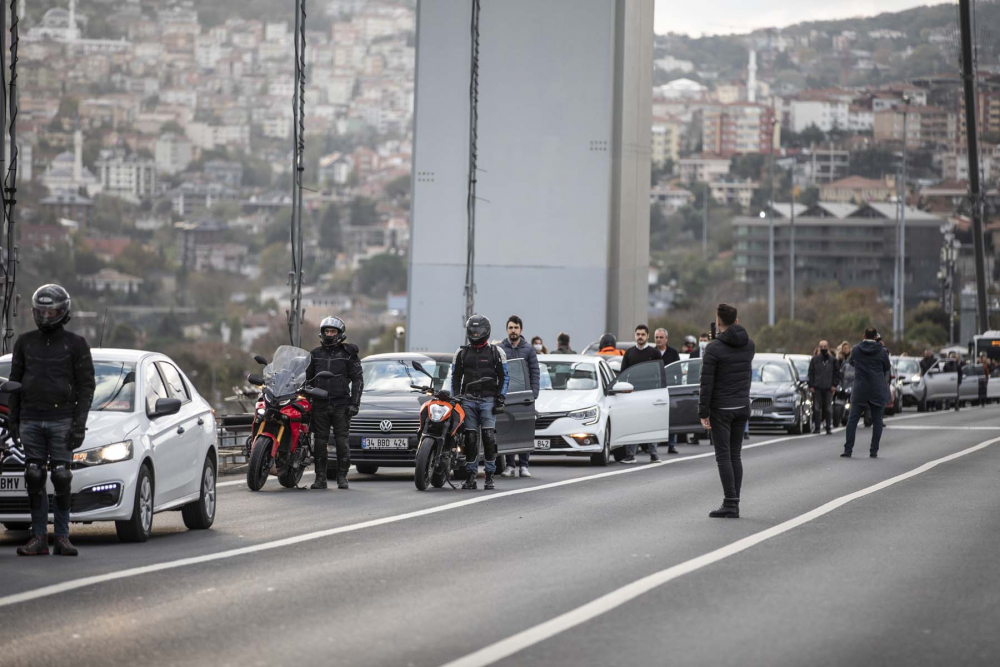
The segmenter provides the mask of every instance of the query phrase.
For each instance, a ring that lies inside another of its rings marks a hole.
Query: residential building
[[[827,202],[884,202],[896,196],[896,186],[894,177],[888,177],[884,180],[870,179],[858,176],[850,176],[820,187],[820,200]]]
[[[969,178],[968,153],[947,153],[941,156],[942,168],[942,176],[945,181],[958,182],[968,182]],[[980,156],[980,176],[988,184],[994,184],[1000,177],[1000,147],[992,151],[985,151]]]
[[[680,156],[681,136],[683,124],[680,120],[674,117],[653,117],[651,158],[654,163],[661,164],[667,160],[676,163]]]
[[[346,185],[348,182],[353,172],[353,162],[350,157],[338,152],[321,157],[318,163],[318,181],[321,186],[330,184],[339,185]]]
[[[129,294],[136,293],[145,281],[141,278],[122,273],[114,269],[101,269],[97,274],[83,276],[79,276],[80,283],[84,287],[97,292],[110,292],[118,294]]]
[[[127,155],[122,151],[102,151],[102,155],[95,163],[104,194],[136,202],[152,197],[156,191],[156,164],[154,159],[132,154]]]
[[[906,127],[906,147],[915,149],[926,146],[953,149],[957,146],[959,125],[956,111],[945,107],[929,106],[901,106],[874,113],[874,123],[873,136],[876,141],[899,143],[903,142],[904,120]]]
[[[802,151],[795,157],[796,163],[795,181],[797,185],[805,185],[814,186],[820,184],[828,184],[841,179],[847,177],[850,164],[850,151],[831,148],[813,147]]]
[[[809,127],[814,125],[825,133],[837,128],[846,131],[850,128],[850,106],[849,102],[836,99],[819,98],[811,99],[796,99],[789,102],[791,121],[793,131],[800,133]]]
[[[691,204],[695,199],[695,195],[688,190],[671,186],[666,184],[659,184],[652,188],[650,194],[650,203],[658,205],[665,214],[672,214],[684,206]]]
[[[179,136],[173,133],[166,133],[158,137],[155,150],[155,161],[157,169],[164,174],[173,175],[185,170],[193,159],[193,150],[192,143],[185,137]]]
[[[210,160],[205,163],[204,168],[204,174],[207,181],[214,183],[220,183],[232,188],[239,188],[242,182],[243,174],[243,165],[239,162],[220,160]]]
[[[240,201],[239,191],[218,183],[198,183],[186,182],[169,193],[171,200],[173,212],[181,216],[188,216],[195,212],[207,210],[217,203],[225,201]]]
[[[42,200],[38,203],[43,210],[51,210],[57,218],[71,220],[77,223],[80,228],[85,228],[89,222],[93,201],[73,191],[57,191]]]
[[[729,176],[730,158],[713,155],[703,155],[681,158],[678,162],[679,175],[682,180],[689,183],[700,182],[713,182]]]
[[[747,102],[735,102],[716,109],[703,111],[702,132],[703,150],[723,156],[730,156],[737,153],[761,153],[770,151],[774,128],[774,110],[768,106]]]
[[[738,206],[743,209],[748,209],[751,205],[754,192],[760,188],[760,183],[750,180],[719,180],[710,183],[710,190],[712,199],[730,207]]]

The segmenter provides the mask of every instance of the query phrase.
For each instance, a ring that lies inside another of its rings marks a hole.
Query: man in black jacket
[[[891,368],[888,351],[876,340],[878,333],[875,328],[870,327],[864,331],[864,340],[853,348],[849,362],[855,369],[851,401],[851,407],[848,419],[845,448],[840,457],[850,458],[854,447],[857,424],[866,408],[870,408],[872,421],[872,437],[869,456],[876,459],[883,427],[883,412],[890,399],[889,390],[886,381],[886,374]]]
[[[566,332],[561,332],[557,338],[557,349],[552,353],[557,354],[568,354],[572,355],[577,353],[570,348],[570,337]]]
[[[717,312],[717,337],[706,346],[703,356],[699,400],[699,417],[703,426],[710,431],[724,493],[723,505],[708,515],[714,518],[739,518],[739,504],[743,473],[741,450],[745,431],[750,415],[750,389],[752,377],[752,363],[755,353],[755,347],[747,332],[738,322],[736,307],[720,303]]]
[[[314,435],[313,452],[316,476],[310,489],[326,489],[328,469],[328,444],[331,427],[333,431],[337,456],[337,483],[339,489],[349,489],[347,475],[350,465],[349,435],[351,418],[358,414],[363,387],[363,375],[356,345],[344,342],[346,337],[346,324],[339,317],[327,317],[321,322],[320,331],[321,345],[311,351],[311,360],[306,372],[307,382],[318,388],[326,390],[328,394],[327,400],[313,400],[312,429]],[[335,377],[316,380],[315,376],[322,371],[329,371]]]
[[[819,343],[820,352],[811,359],[808,371],[808,386],[813,398],[815,423],[814,433],[818,434],[825,416],[826,434],[832,434],[832,400],[839,383],[839,370],[837,361],[830,352],[828,341],[822,339]]]
[[[669,337],[667,330],[663,328],[657,328],[654,333],[654,340],[655,346],[661,357],[665,366],[680,360],[679,354],[677,350],[668,345]]]
[[[625,351],[622,362],[621,371],[625,371],[629,367],[647,361],[658,360],[662,357],[655,347],[648,345],[648,326],[644,324],[639,324],[635,329],[634,333],[636,345]]]
[[[64,329],[70,319],[71,303],[69,294],[61,286],[49,284],[39,288],[32,297],[32,314],[38,330],[19,335],[13,350],[10,380],[22,383],[22,391],[11,394],[9,401],[10,428],[14,441],[21,440],[26,460],[25,479],[32,519],[32,538],[16,551],[20,555],[45,555],[49,553],[47,535],[49,505],[46,487],[46,466],[51,474],[55,504],[53,511],[55,527],[54,550],[56,554],[75,556],[79,553],[68,539],[71,501],[72,453],[84,443],[87,419],[95,390],[95,373],[89,346],[84,338]]]

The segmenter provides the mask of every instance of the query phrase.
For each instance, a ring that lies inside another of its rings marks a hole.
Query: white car
[[[536,403],[535,442],[534,454],[589,455],[593,465],[606,466],[612,457],[619,461],[624,457],[624,445],[666,441],[669,437],[669,398],[663,362],[651,361],[630,367],[616,377],[605,360],[599,356],[543,354],[538,356],[540,373],[540,393]]]
[[[181,510],[185,525],[191,529],[207,529],[213,524],[216,507],[216,425],[213,411],[173,361],[161,354],[138,350],[92,349],[96,380],[96,391],[88,418],[85,441],[73,454],[71,522],[114,521],[120,541],[143,542],[151,535],[154,512]],[[16,447],[3,460],[0,484],[0,522],[9,529],[27,529],[30,525],[30,510],[24,482],[24,454]],[[0,358],[0,376],[10,377],[11,355]],[[47,492],[53,493],[50,480]]]

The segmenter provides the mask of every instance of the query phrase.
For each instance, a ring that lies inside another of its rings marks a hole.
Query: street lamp
[[[902,98],[903,108],[902,163],[901,172],[901,182],[897,188],[898,200],[898,220],[896,274],[894,277],[896,306],[894,310],[895,333],[897,340],[902,340],[905,335],[905,282],[906,278],[905,261],[905,227],[907,146],[908,134],[907,130],[908,108],[912,100],[910,96],[904,94]]]
[[[775,248],[774,197],[774,140],[775,128],[778,122],[776,118],[771,118],[769,181],[769,193],[766,210],[770,207],[769,243],[768,294],[768,323],[772,328],[775,324],[775,293],[774,278]]]

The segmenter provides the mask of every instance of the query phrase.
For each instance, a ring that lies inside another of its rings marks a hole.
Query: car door
[[[187,462],[185,458],[178,431],[182,424],[184,417],[179,413],[149,419],[149,427],[147,433],[153,453],[153,461],[155,473],[154,496],[154,506],[159,507],[180,497],[180,489],[186,477]],[[170,398],[169,390],[166,385],[155,362],[151,360],[143,364],[143,395],[147,417],[154,412],[156,400],[162,398]]]
[[[507,360],[509,383],[506,398],[506,412],[497,415],[497,440],[498,452],[502,454],[532,451],[534,447],[535,417],[535,402],[533,393],[528,383],[528,369],[524,359],[511,359]]]
[[[171,398],[181,399],[182,404],[181,409],[177,414],[178,419],[177,436],[175,444],[181,467],[177,498],[192,494],[199,491],[203,460],[204,442],[207,425],[210,421],[210,409],[200,401],[194,401],[189,388],[178,370],[171,362],[159,361],[157,365]]]
[[[670,429],[672,433],[679,433],[702,432],[698,415],[698,405],[700,397],[700,376],[702,360],[699,358],[671,363],[665,368],[666,384],[669,390],[670,404]]]
[[[609,390],[608,409],[614,448],[622,445],[665,441],[669,438],[670,422],[670,392],[666,385],[665,368],[661,360],[652,360],[628,368],[620,373]],[[632,393],[616,393],[616,388],[624,383],[633,385]]]
[[[935,366],[931,368],[925,376],[925,380],[927,385],[927,400],[935,400],[950,399],[955,397],[958,389],[957,384],[957,371],[954,370],[954,365],[939,361]]]

